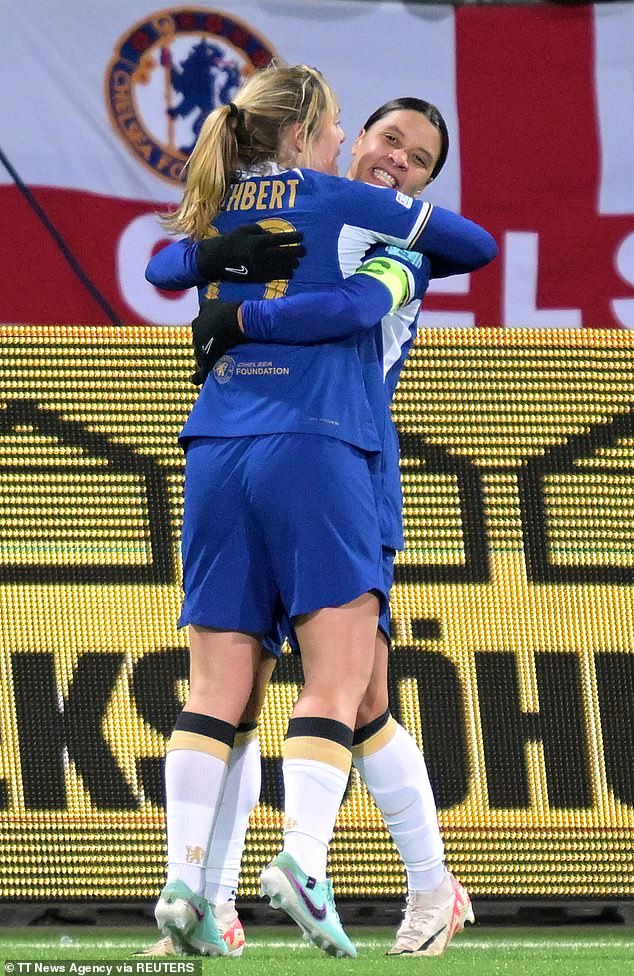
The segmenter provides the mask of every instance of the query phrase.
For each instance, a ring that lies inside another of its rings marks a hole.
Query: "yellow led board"
[[[398,558],[393,598],[392,711],[424,749],[437,797],[449,865],[476,897],[633,897],[634,888],[634,337],[627,333],[585,330],[428,330],[419,336],[399,386],[394,411],[401,438],[407,549]],[[2,328],[0,426],[0,899],[153,899],[162,883],[165,857],[161,757],[186,689],[186,633],[175,628],[180,602],[179,534],[183,463],[176,436],[194,398],[189,334],[177,328]],[[405,890],[401,863],[369,797],[353,772],[331,850],[331,873],[339,897],[390,898]],[[240,892],[255,897],[259,872],[281,842],[281,743],[302,675],[298,661],[285,653],[273,679],[260,724],[264,774],[261,801],[251,820]]]

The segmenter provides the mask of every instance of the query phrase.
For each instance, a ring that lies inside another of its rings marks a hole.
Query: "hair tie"
[[[241,110],[232,101],[228,103],[230,119],[231,118],[238,120],[241,114]]]

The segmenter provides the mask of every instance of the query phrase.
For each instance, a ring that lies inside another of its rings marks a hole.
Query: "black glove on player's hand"
[[[237,312],[241,302],[225,302],[217,300],[208,300],[202,306],[198,316],[192,321],[192,338],[198,370],[191,378],[192,384],[201,385],[217,361],[230,349],[247,341],[238,324]]]
[[[302,242],[303,234],[299,232],[270,233],[257,224],[242,226],[227,234],[203,240],[199,243],[196,253],[196,259],[200,273],[208,281],[253,282],[262,283],[274,280],[291,278],[305,252]]]

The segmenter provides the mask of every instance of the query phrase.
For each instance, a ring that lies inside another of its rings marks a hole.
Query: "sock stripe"
[[[235,727],[229,723],[206,715],[183,710],[177,718],[174,729],[167,746],[167,752],[178,750],[192,750],[208,754],[228,763],[230,758],[236,731]]]
[[[193,750],[197,752],[202,752],[215,757],[228,764],[231,756],[232,747],[221,741],[200,734],[174,729],[166,747],[166,752],[171,752],[177,750]]]
[[[291,718],[287,729],[286,740],[296,737],[320,738],[325,740],[329,740],[340,745],[349,750],[353,740],[353,730],[348,726],[336,720],[320,717],[303,717]]]
[[[231,724],[208,715],[186,711],[182,711],[178,717],[174,727],[175,731],[189,732],[215,739],[230,747],[233,745],[236,727]]]
[[[315,736],[302,736],[296,735],[284,741],[283,746],[283,760],[311,760],[331,765],[347,775],[350,771],[352,757],[350,749],[333,740]]]
[[[234,741],[234,747],[239,746],[243,746],[256,739],[257,739],[258,732],[257,723],[241,723],[237,728]]]
[[[369,735],[353,745],[351,751],[353,760],[371,755],[377,752],[388,744],[393,737],[397,730],[398,724],[394,718],[388,712],[386,721],[375,731],[370,733]],[[357,731],[361,732],[366,729],[375,723],[368,723],[370,724]]]
[[[353,741],[353,746],[359,745],[368,739],[382,728],[386,724],[390,717],[390,710],[388,706],[385,712],[369,723],[354,730]]]

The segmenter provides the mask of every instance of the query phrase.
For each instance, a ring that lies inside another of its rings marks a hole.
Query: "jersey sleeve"
[[[374,247],[356,272],[340,284],[328,288],[270,301],[246,301],[241,304],[244,333],[251,341],[259,341],[298,344],[312,344],[345,338],[356,332],[371,329],[393,310],[395,303],[395,293],[371,269],[384,258],[399,265],[408,284],[399,297],[399,304],[408,304],[415,299],[421,300],[429,284],[430,264],[425,256],[400,250],[392,246]]]
[[[150,283],[165,290],[183,290],[194,287],[200,287],[206,284],[204,277],[200,273],[196,259],[196,253],[198,246],[198,242],[187,239],[181,239],[168,245],[154,255],[146,266],[145,277]]]
[[[497,256],[498,250],[495,240],[486,230],[471,220],[453,212],[424,201],[414,199],[394,190],[340,180],[340,206],[345,222],[341,233],[340,250],[348,238],[363,237],[375,243],[382,243],[425,254],[433,260],[432,277],[438,277],[469,272],[485,266]]]
[[[423,226],[408,245],[410,249],[423,253],[431,259],[432,267],[432,277],[442,277],[474,271],[489,264],[498,254],[498,248],[494,239],[484,228],[465,217],[440,207],[434,206]]]
[[[241,304],[244,333],[248,340],[306,345],[338,340],[349,336],[356,332],[371,329],[391,310],[393,303],[392,294],[385,285],[375,278],[365,274],[354,274],[340,284],[316,291],[306,292],[274,300],[246,301]]]

